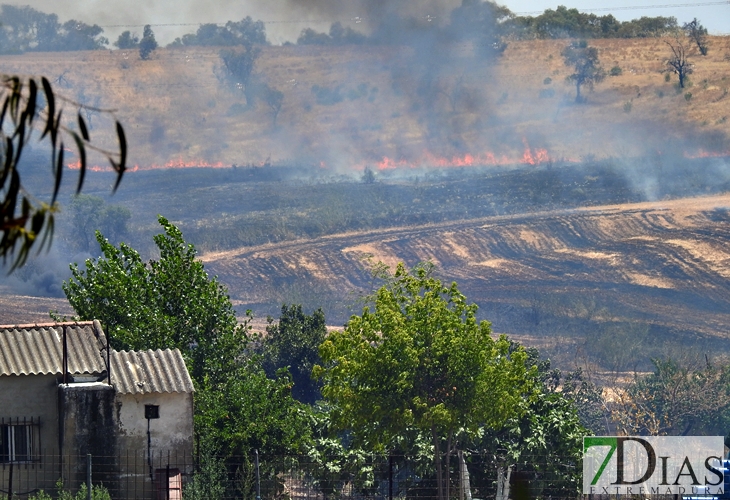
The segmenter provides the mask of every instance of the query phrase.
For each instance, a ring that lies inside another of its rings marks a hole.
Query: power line
[[[713,2],[692,3],[676,4],[664,4],[643,6],[639,5],[614,7],[607,7],[588,9],[577,9],[582,12],[605,12],[619,10],[636,10],[653,9],[674,8],[697,7],[707,6],[730,5],[730,1],[717,1]],[[514,13],[519,15],[536,14],[542,14],[544,11],[531,11],[529,12],[520,12]]]
[[[629,10],[641,10],[715,6],[725,5],[730,6],[730,0],[719,1],[692,3],[670,4],[640,5],[609,7],[604,7],[588,9],[577,9],[582,12],[605,12]],[[317,19],[295,20],[260,20],[264,24],[330,24],[336,22],[342,22],[358,24],[369,18],[357,16],[346,19]],[[174,27],[197,26],[205,24],[214,24],[222,26],[227,22],[219,22],[217,23],[175,23],[153,24],[132,24],[102,25],[101,28],[142,28],[147,25],[154,27]],[[545,11],[527,11],[523,12],[515,12],[516,15],[526,15],[541,14]]]

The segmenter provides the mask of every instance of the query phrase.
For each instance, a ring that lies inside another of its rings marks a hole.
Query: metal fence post
[[[255,451],[255,462],[256,484],[256,500],[261,500],[260,487],[259,463],[259,454],[257,448]]]
[[[8,499],[12,500],[13,496],[13,462],[12,460],[10,461],[9,470],[8,492]]]
[[[393,455],[389,453],[388,462],[388,479],[389,487],[388,496],[389,500],[393,500]]]
[[[92,500],[92,455],[87,453],[87,475],[86,479],[87,493],[87,500]]]

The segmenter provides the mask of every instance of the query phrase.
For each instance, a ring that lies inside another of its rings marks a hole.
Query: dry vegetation
[[[521,154],[526,139],[531,147],[546,147],[553,158],[579,159],[586,156],[603,157],[646,153],[641,144],[623,139],[638,130],[656,129],[655,135],[693,130],[694,135],[709,131],[727,132],[730,113],[730,37],[709,37],[709,56],[691,55],[694,70],[691,87],[678,92],[674,75],[669,83],[664,78],[669,49],[663,39],[619,39],[593,40],[605,70],[620,66],[622,75],[607,78],[581,107],[572,104],[574,89],[564,81],[569,72],[559,54],[566,40],[512,42],[497,64],[472,59],[471,48],[464,45],[453,58],[453,71],[444,66],[438,82],[443,91],[425,104],[414,98],[419,82],[408,50],[382,47],[266,47],[255,68],[262,79],[285,94],[277,128],[272,128],[271,112],[263,102],[254,109],[238,113],[246,98],[221,82],[221,65],[216,48],[158,49],[149,61],[141,61],[136,51],[106,51],[50,54],[42,53],[0,57],[4,71],[48,75],[68,97],[119,109],[118,115],[129,131],[133,162],[143,167],[179,160],[203,163],[243,164],[263,162],[269,156],[275,164],[294,161],[344,163],[347,168],[387,156],[416,158],[426,151],[437,154],[496,152],[513,156]],[[343,101],[330,105],[318,104],[312,91],[314,85],[331,89],[340,86]],[[436,136],[424,121],[424,108],[448,128]],[[452,99],[457,84],[461,87],[460,97]]]

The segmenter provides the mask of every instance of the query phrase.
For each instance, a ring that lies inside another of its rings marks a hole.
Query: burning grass
[[[709,56],[692,55],[691,87],[678,93],[674,80],[663,80],[667,48],[662,39],[611,39],[590,41],[598,48],[604,68],[621,67],[621,75],[609,77],[588,96],[588,104],[573,105],[574,89],[564,82],[569,72],[560,55],[566,40],[512,42],[496,64],[471,58],[469,46],[455,52],[456,56],[440,64],[424,91],[424,71],[410,49],[387,47],[266,47],[256,65],[260,79],[284,93],[283,105],[274,128],[270,109],[263,102],[248,108],[244,95],[221,83],[221,67],[216,48],[159,49],[150,61],[139,61],[136,52],[110,51],[50,54],[39,53],[0,57],[5,71],[48,75],[68,97],[80,101],[98,99],[99,106],[116,108],[129,134],[131,164],[140,168],[261,164],[284,164],[296,161],[327,166],[334,171],[422,166],[513,164],[534,164],[589,157],[637,156],[663,149],[666,142],[677,142],[693,131],[687,155],[727,154],[726,122],[730,113],[730,67],[724,57],[730,52],[730,37],[710,37]],[[326,89],[339,97],[329,102],[319,101],[312,88]],[[706,145],[701,136],[719,133],[724,139]]]

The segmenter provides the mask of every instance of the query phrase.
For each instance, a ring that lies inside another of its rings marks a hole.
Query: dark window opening
[[[31,422],[16,420],[16,422],[7,424],[3,422],[0,426],[0,463],[21,462],[30,462],[36,459],[38,455],[37,449],[37,445],[39,438],[39,422],[31,419]]]

